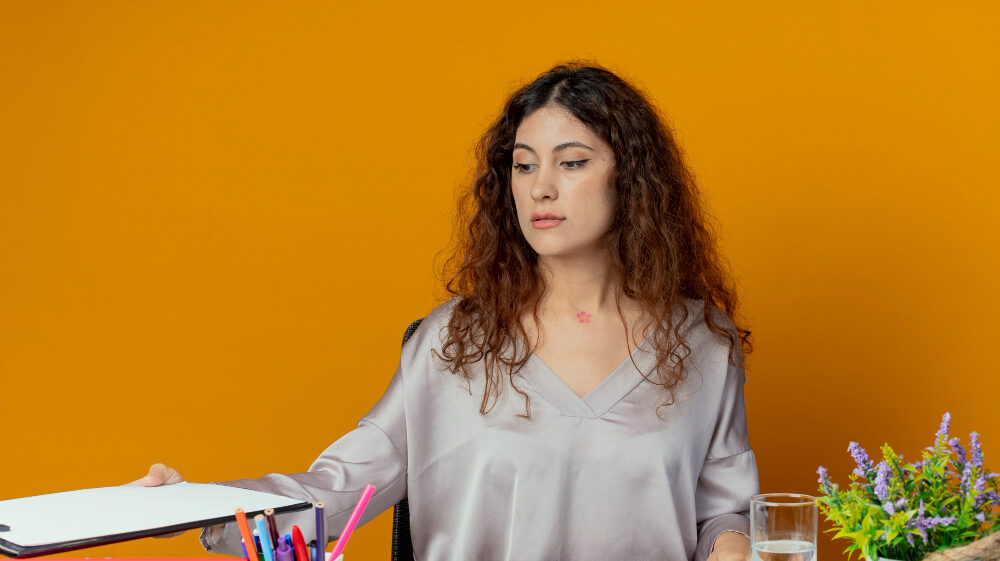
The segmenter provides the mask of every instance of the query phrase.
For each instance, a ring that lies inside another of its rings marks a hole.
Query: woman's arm
[[[387,390],[370,412],[360,420],[357,427],[329,446],[305,472],[292,474],[271,474],[258,478],[221,482],[217,484],[262,491],[312,502],[324,502],[329,537],[322,544],[339,536],[365,486],[370,483],[377,488],[361,518],[360,526],[406,497],[407,463],[405,415],[403,409],[402,366],[394,374]],[[204,528],[199,539],[207,551],[242,557],[240,533],[236,523]],[[307,542],[315,538],[315,520],[312,509],[293,513],[279,514],[276,518],[280,535],[291,533],[292,525],[298,525]]]
[[[698,541],[694,561],[716,560],[711,556],[726,554],[716,559],[750,559],[749,539],[750,531],[749,518],[750,498],[760,491],[755,457],[750,446],[747,428],[743,387],[746,379],[743,366],[727,365],[726,375],[719,400],[716,423],[708,453],[700,474],[696,491],[696,503],[698,530]],[[729,557],[738,552],[742,557]]]

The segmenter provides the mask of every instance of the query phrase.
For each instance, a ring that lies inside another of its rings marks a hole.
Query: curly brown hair
[[[611,257],[612,276],[618,278],[615,303],[627,333],[628,327],[621,306],[621,296],[635,300],[657,325],[648,337],[656,351],[656,380],[642,373],[647,380],[665,388],[666,399],[656,410],[673,403],[675,387],[686,377],[684,358],[692,352],[679,331],[689,316],[683,298],[704,301],[704,320],[711,331],[729,341],[729,363],[740,367],[752,349],[748,331],[736,323],[737,295],[725,261],[720,257],[695,182],[669,127],[639,88],[595,63],[570,61],[555,66],[512,94],[477,144],[475,180],[459,197],[451,254],[441,269],[448,293],[458,297],[442,339],[442,353],[433,352],[452,372],[470,380],[469,366],[483,360],[486,377],[480,412],[487,414],[502,392],[502,373],[506,373],[513,389],[525,399],[525,417],[530,417],[530,401],[526,393],[515,385],[513,376],[528,360],[535,346],[527,348],[521,357],[503,352],[528,336],[520,318],[530,309],[537,321],[538,307],[546,288],[537,268],[539,258],[520,230],[511,188],[512,155],[516,132],[523,119],[545,106],[562,106],[613,148],[616,164],[610,181],[616,198],[616,216],[604,241]],[[720,310],[731,323],[713,317]]]

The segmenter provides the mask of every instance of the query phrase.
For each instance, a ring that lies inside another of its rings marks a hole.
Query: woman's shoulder
[[[426,348],[430,346],[439,346],[440,330],[448,324],[454,307],[459,301],[460,297],[452,297],[431,309],[426,315],[419,319],[419,323],[405,343],[403,348]]]
[[[735,328],[735,323],[725,311],[714,305],[706,305],[705,299],[698,299],[683,297],[680,303],[675,307],[676,311],[674,321],[682,321],[680,331],[691,335],[709,330],[707,317],[711,317],[712,323],[728,331]]]
[[[698,348],[698,352],[728,355],[735,340],[736,348],[737,361],[741,355],[739,331],[735,322],[726,311],[714,305],[707,305],[704,299],[683,298],[683,304],[687,309],[687,316],[680,331],[681,337],[688,344]],[[714,327],[710,327],[708,321],[709,316]]]
[[[448,299],[431,309],[421,322],[421,327],[425,324],[442,327],[448,324],[455,306],[460,302],[461,298],[457,296]]]

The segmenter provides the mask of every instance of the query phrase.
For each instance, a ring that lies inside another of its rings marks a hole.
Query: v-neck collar
[[[636,367],[649,375],[655,363],[656,353],[652,346],[651,340],[655,333],[654,328],[625,361],[614,370],[596,387],[583,397],[578,395],[550,368],[535,354],[531,353],[525,363],[517,374],[524,379],[565,416],[588,418],[600,418],[639,385],[646,378]],[[704,300],[685,299],[684,303],[688,308],[688,316],[679,330],[680,336],[685,337],[690,329],[702,319]],[[515,338],[515,346],[525,344],[519,338]]]
[[[645,378],[633,364],[644,370],[648,369],[649,358],[656,355],[650,348],[652,330],[647,338],[614,370],[597,386],[582,398],[577,394],[550,368],[536,355],[532,352],[519,373],[548,401],[566,416],[589,418],[599,418],[635,388]]]

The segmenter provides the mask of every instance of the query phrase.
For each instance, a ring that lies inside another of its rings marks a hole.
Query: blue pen
[[[316,546],[313,561],[325,561],[324,556],[325,551],[328,540],[324,510],[324,503],[318,502],[314,505],[316,525]]]
[[[275,561],[274,556],[274,552],[271,545],[268,531],[266,527],[264,516],[262,513],[255,516],[255,522],[260,535],[260,539],[262,543],[262,548],[264,555],[265,561]]]
[[[255,528],[252,532],[257,550],[258,552],[262,552],[262,549],[259,535],[259,531]]]

